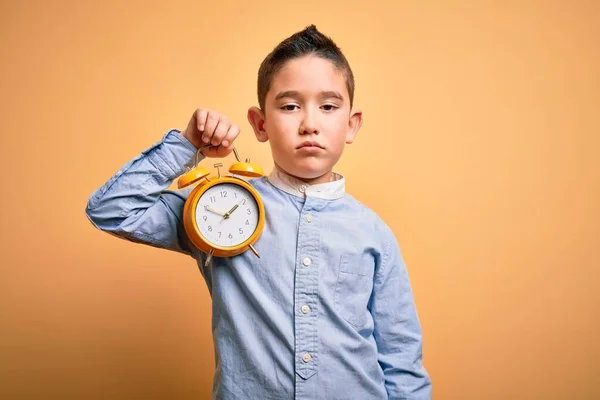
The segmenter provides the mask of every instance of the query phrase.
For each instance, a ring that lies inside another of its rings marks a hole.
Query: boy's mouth
[[[318,143],[313,141],[306,141],[301,144],[301,145],[296,148],[299,149],[312,149],[310,148],[319,149],[323,149],[325,148]]]

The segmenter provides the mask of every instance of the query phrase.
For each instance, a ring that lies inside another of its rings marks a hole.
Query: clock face
[[[252,194],[242,186],[230,183],[222,183],[213,186],[206,190],[199,199],[196,209],[196,223],[200,232],[206,240],[219,247],[233,247],[239,245],[250,238],[258,226],[259,216],[259,209],[256,201]]]

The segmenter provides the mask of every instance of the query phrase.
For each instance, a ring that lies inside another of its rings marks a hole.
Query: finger
[[[223,158],[229,155],[232,151],[232,147],[225,147],[221,145],[215,148],[216,157]]]
[[[201,152],[204,157],[211,158],[221,158],[219,150],[221,148],[221,146],[211,146],[202,150]]]
[[[239,135],[240,131],[239,127],[237,125],[233,124],[229,129],[227,133],[221,142],[222,147],[228,147],[234,142],[238,135]]]
[[[204,128],[204,132],[202,136],[202,139],[205,144],[210,142],[219,121],[219,114],[212,112],[208,112],[206,119],[206,122]]]
[[[222,117],[221,117],[216,128],[211,140],[211,144],[214,146],[218,146],[227,133],[231,125],[231,124],[226,118]]]
[[[208,110],[204,109],[198,109],[195,116],[196,118],[196,126],[197,130],[201,133],[205,130],[205,126],[208,113]]]

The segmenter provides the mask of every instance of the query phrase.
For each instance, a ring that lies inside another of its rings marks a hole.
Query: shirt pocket
[[[338,274],[334,295],[334,305],[335,309],[343,319],[355,327],[360,328],[366,324],[368,313],[368,304],[372,291],[373,286],[374,260],[370,254],[364,253],[349,253],[341,255]]]

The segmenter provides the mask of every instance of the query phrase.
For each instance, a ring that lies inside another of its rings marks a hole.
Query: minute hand
[[[206,210],[209,211],[210,211],[222,216],[226,214],[221,211],[215,209],[210,206],[206,206]]]

